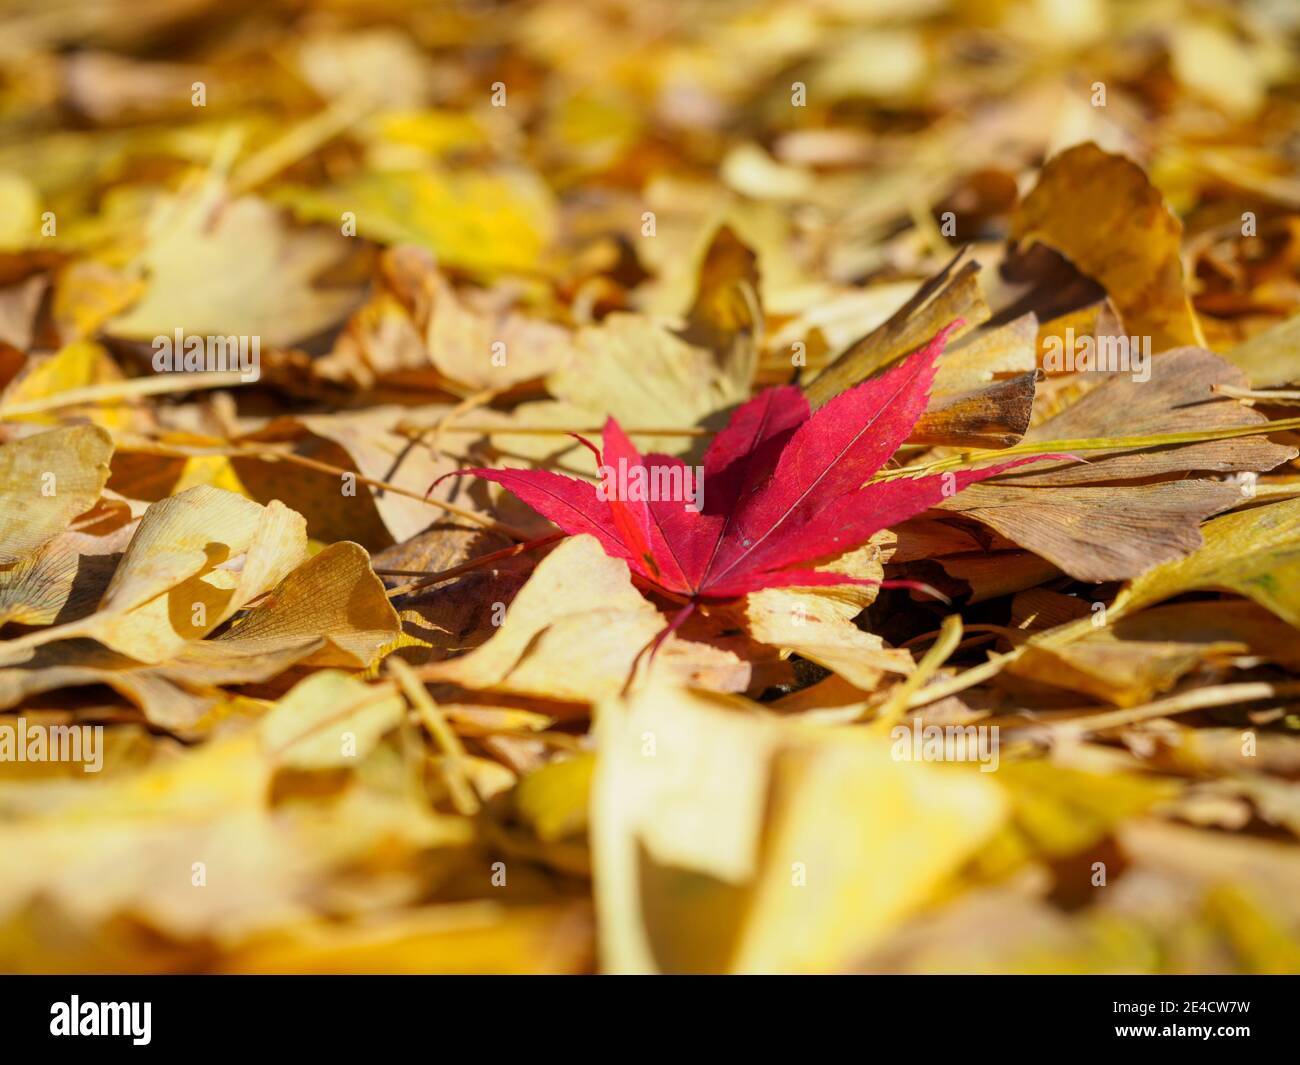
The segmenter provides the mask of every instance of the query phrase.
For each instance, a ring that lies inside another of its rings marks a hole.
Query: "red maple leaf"
[[[733,599],[765,588],[856,584],[916,586],[913,582],[879,582],[808,568],[808,564],[861,546],[876,532],[924,511],[963,488],[1027,462],[1071,457],[1058,455],[1023,458],[975,470],[866,484],[907,438],[924,410],[946,338],[961,322],[954,322],[896,367],[841,393],[813,414],[800,388],[788,385],[763,391],[738,409],[704,454],[702,494],[695,494],[694,471],[677,458],[660,454],[641,455],[613,417],[603,427],[603,452],[586,442],[601,464],[602,486],[548,471],[478,468],[456,471],[500,483],[570,535],[585,533],[596,537],[609,555],[623,559],[638,578],[687,605],[656,641],[656,646],[681,624],[699,601]],[[667,498],[652,498],[654,485],[681,486]],[[618,491],[639,481],[643,491]]]

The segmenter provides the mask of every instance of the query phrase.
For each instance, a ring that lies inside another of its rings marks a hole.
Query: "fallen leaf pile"
[[[1284,4],[1116,2],[898,5],[863,0],[572,0],[432,5],[177,2],[16,0],[5,8],[0,73],[0,851],[0,971],[269,973],[1300,972],[1300,19]]]

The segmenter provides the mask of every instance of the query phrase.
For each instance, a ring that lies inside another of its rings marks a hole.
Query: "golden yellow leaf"
[[[281,699],[261,723],[262,736],[268,755],[279,765],[308,769],[354,766],[371,751],[384,735],[399,723],[405,711],[405,704],[391,683],[369,684],[338,670],[324,670],[300,682]]]
[[[111,438],[101,427],[75,426],[50,430],[0,445],[0,565],[8,565],[27,558],[65,529],[72,519],[90,509],[97,501],[109,475],[108,461],[113,449]]]
[[[587,828],[591,784],[595,767],[595,756],[585,752],[566,758],[560,758],[523,778],[514,792],[515,807],[521,817],[532,826],[539,839],[550,842],[582,832]]]
[[[387,244],[415,244],[430,249],[441,262],[482,274],[538,270],[555,224],[550,194],[537,179],[523,170],[479,171],[444,169],[368,172],[326,191],[295,187],[283,190],[280,196],[301,218],[337,226],[344,211],[355,214],[356,232]]]
[[[859,729],[820,728],[782,721],[741,700],[655,684],[622,701],[601,703],[598,713],[598,758],[592,812],[603,967],[614,972],[680,971],[823,972],[843,970],[960,866],[1001,823],[1005,805],[995,784],[977,773],[895,760],[890,740]]]
[[[155,205],[145,248],[135,266],[150,279],[148,290],[142,300],[107,324],[112,335],[152,341],[157,336],[173,339],[178,329],[191,336],[245,337],[257,339],[262,348],[287,344],[315,334],[341,319],[357,298],[354,291],[315,287],[316,278],[347,250],[341,237],[318,232],[298,232],[287,228],[274,207],[251,196],[228,201],[220,184],[209,181]]]
[[[848,584],[804,589],[768,589],[746,596],[744,610],[748,631],[755,640],[793,652],[836,672],[864,692],[873,692],[886,672],[907,673],[914,667],[910,653],[886,648],[879,636],[858,628],[852,620],[876,598],[876,587]],[[883,579],[879,548],[873,542],[816,568],[876,581]]]
[[[61,393],[122,380],[123,374],[102,346],[93,342],[81,340],[73,342],[46,358],[31,360],[25,372],[7,386],[0,398],[0,408],[21,408],[24,404],[56,397]],[[91,421],[112,430],[137,427],[144,420],[139,413],[126,406],[100,406],[88,404],[80,408]],[[15,420],[30,421],[45,424],[58,424],[61,416],[79,409],[74,407],[60,409],[58,413],[47,411],[9,415]]]
[[[1204,546],[1187,556],[1155,567],[1133,581],[1115,602],[1114,611],[1127,613],[1193,589],[1214,588],[1229,590],[1248,597],[1300,629],[1300,580],[1300,500],[1286,500],[1224,515],[1203,526]]]
[[[1013,233],[1022,243],[1037,240],[1063,253],[1085,274],[1103,285],[1121,314],[1128,331],[1139,336],[1150,336],[1155,351],[1191,344],[1203,344],[1187,290],[1181,258],[1182,227],[1137,163],[1088,143],[1071,148],[1048,161],[1034,190],[1019,204]],[[1079,203],[1088,203],[1088,211],[1077,211]]]
[[[633,586],[626,563],[606,555],[594,537],[583,535],[568,538],[543,560],[510,605],[496,634],[486,643],[463,656],[421,668],[422,679],[452,682],[474,690],[504,692],[577,702],[591,702],[618,693],[628,681],[637,658],[668,622]],[[654,672],[725,690],[741,690],[748,684],[749,670],[733,653],[673,637],[664,644],[654,662]]]

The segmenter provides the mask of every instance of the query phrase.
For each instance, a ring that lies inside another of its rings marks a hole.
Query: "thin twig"
[[[915,709],[940,700],[988,680],[997,675],[1004,668],[1023,654],[1024,648],[1020,647],[1001,655],[991,655],[988,660],[945,680],[939,681],[909,695],[907,702],[907,709]]]
[[[131,441],[122,450],[176,457],[201,457],[205,455],[223,455],[228,457],[256,459],[268,462],[283,462],[335,476],[352,476],[360,483],[431,505],[516,541],[527,541],[528,534],[512,526],[484,516],[468,509],[383,480],[291,452],[235,445],[210,448],[179,448],[160,443]]]
[[[512,557],[553,543],[563,538],[565,534],[557,533],[541,538],[524,542],[472,559],[443,571],[430,572],[379,568],[373,571],[379,576],[409,576],[418,578],[387,592],[388,598],[394,598],[419,588],[457,577],[486,565]]]
[[[31,414],[89,403],[128,402],[141,396],[243,386],[258,382],[244,378],[240,371],[207,371],[201,372],[130,378],[59,392],[37,400],[0,406],[0,418]]]
[[[999,450],[971,449],[931,462],[882,470],[872,478],[872,483],[967,466],[985,462],[1020,456],[1100,450],[1140,450],[1267,434],[1280,431],[1300,429],[1300,417],[1262,422],[1250,425],[1186,432],[1100,438],[1073,439],[1026,443]]]
[[[1053,722],[1003,726],[1017,729],[1017,738],[1035,739],[1064,734],[1074,735],[1097,732],[1156,718],[1208,708],[1269,699],[1287,699],[1300,696],[1300,680],[1282,683],[1252,682],[1211,686],[1191,690],[1135,707],[1116,710],[1108,707],[1084,707],[1061,710],[1060,714],[1074,714],[1079,716]]]
[[[247,192],[306,157],[365,117],[376,105],[359,93],[340,97],[323,110],[291,127],[281,136],[245,159],[232,176],[229,183],[231,195],[239,195]]]
[[[1286,405],[1290,405],[1300,400],[1300,390],[1258,390],[1222,384],[1212,387],[1215,392],[1235,399],[1256,401]]]
[[[407,698],[419,713],[424,724],[444,755],[444,765],[449,792],[457,812],[465,816],[474,816],[481,808],[481,801],[474,788],[465,766],[466,754],[458,736],[448,723],[422,682],[406,662],[395,655],[386,659],[386,668],[397,680]]]
[[[962,620],[959,614],[950,614],[943,620],[938,639],[927,651],[915,670],[900,684],[896,686],[877,714],[873,724],[878,730],[886,731],[896,723],[910,706],[910,700],[924,682],[936,672],[956,649],[961,641],[963,630]]]
[[[597,435],[603,431],[603,426],[574,428],[560,427],[523,427],[485,426],[470,424],[456,424],[444,430],[448,433],[463,433],[490,436],[554,436]],[[630,436],[662,436],[703,437],[716,435],[716,430],[695,427],[687,428],[625,428],[624,432]],[[406,434],[421,437],[443,424],[439,422],[423,428],[407,425],[399,429]]]

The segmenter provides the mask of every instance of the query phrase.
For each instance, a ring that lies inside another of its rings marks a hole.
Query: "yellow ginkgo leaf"
[[[1036,187],[1019,205],[1013,234],[1022,241],[1038,240],[1063,253],[1084,273],[1104,286],[1133,334],[1149,336],[1156,351],[1191,344],[1203,344],[1185,280],[1181,256],[1182,226],[1138,164],[1120,155],[1110,154],[1090,142],[1063,151],[1047,163]],[[1088,212],[1076,211],[1078,203],[1089,203]]]
[[[245,619],[206,644],[214,656],[232,652],[251,654],[271,651],[288,643],[314,644],[303,660],[305,664],[360,669],[372,664],[381,651],[401,635],[400,619],[386,596],[382,581],[371,571],[368,554],[357,543],[341,542],[324,549],[295,569],[274,589],[267,602],[251,611]]]
[[[769,845],[752,910],[733,965],[738,972],[761,973],[839,971],[847,967],[903,918],[919,909],[989,839],[1005,817],[1006,803],[990,778],[963,768],[896,760],[889,738],[838,728],[816,738],[820,741],[779,756],[774,775]]]
[[[95,505],[107,480],[113,445],[108,433],[99,427],[81,425],[51,430],[0,445],[0,566],[15,563],[33,554],[67,527],[72,520]]]
[[[1006,807],[997,786],[979,773],[896,759],[891,739],[860,729],[814,727],[776,718],[743,700],[654,684],[627,699],[604,702],[597,712],[598,758],[591,813],[603,965],[608,971],[840,972],[933,893],[1001,825]]]
[[[18,661],[0,671],[0,707],[9,707],[36,693],[91,684],[107,685],[138,706],[154,725],[186,734],[206,729],[205,716],[224,700],[219,685],[267,682],[295,664],[362,670],[401,637],[400,623],[363,549],[352,543],[334,544],[297,568],[241,620],[212,639],[200,639],[201,628],[188,639],[181,630],[192,617],[181,615],[174,626],[157,611],[144,610],[116,615],[93,614],[82,621],[42,631],[24,644],[15,639],[5,646]],[[77,638],[84,632],[105,643],[120,642],[128,652],[112,651],[91,639]],[[228,602],[241,599],[250,589],[239,584]],[[164,594],[151,602],[165,604],[171,596]],[[148,654],[159,660],[151,663],[139,660]]]
[[[633,586],[626,563],[607,555],[593,536],[581,535],[567,539],[540,563],[535,572],[513,600],[498,630],[486,643],[463,656],[421,668],[425,680],[447,681],[475,690],[505,692],[576,702],[590,702],[616,694],[627,683],[636,662],[667,621]],[[722,690],[742,690],[749,681],[749,669],[734,653],[673,637],[660,649],[652,668],[679,679]]]
[[[93,615],[10,641],[0,652],[7,661],[22,661],[31,649],[56,640],[88,637],[143,662],[160,663],[178,652],[187,642],[207,635],[243,607],[281,582],[306,556],[305,524],[300,516],[276,501],[265,507],[229,492],[202,485],[151,505],[144,514]],[[240,560],[238,570],[227,564]]]
[[[595,763],[595,757],[587,751],[570,757],[558,759],[522,778],[514,793],[515,807],[521,818],[533,828],[539,839],[548,842],[559,840],[583,831],[587,827],[591,785]]]
[[[1212,520],[1202,527],[1203,546],[1187,556],[1154,567],[1134,580],[1116,601],[1111,613],[1126,613],[1188,591],[1212,588],[1228,590],[1248,597],[1300,629],[1300,500],[1292,499],[1227,514]]]
[[[93,422],[114,430],[148,424],[148,417],[129,406],[84,404],[81,408],[62,406],[56,411],[47,410],[24,413],[24,408],[67,392],[123,380],[124,376],[102,345],[81,340],[72,342],[48,357],[31,359],[24,373],[6,387],[0,400],[0,412],[15,409],[8,416],[16,420],[58,425],[61,416],[80,414]]]
[[[401,720],[406,705],[391,683],[370,684],[338,670],[324,670],[300,682],[284,697],[261,723],[262,736],[269,755],[279,764],[296,768],[315,769],[355,765]]]
[[[908,651],[885,648],[881,637],[858,628],[853,619],[876,598],[876,587],[848,584],[805,589],[789,588],[768,589],[746,596],[745,617],[750,635],[757,641],[779,647],[831,669],[863,691],[872,692],[886,672],[905,674],[911,671],[914,662]],[[872,543],[816,568],[876,581],[883,579],[879,548]]]
[[[192,336],[259,338],[260,347],[289,344],[319,332],[341,319],[358,298],[354,291],[316,288],[317,278],[347,250],[336,234],[291,231],[273,206],[251,196],[227,201],[219,184],[209,182],[158,203],[138,269],[149,278],[148,292],[140,302],[108,323],[108,331],[116,336],[144,340],[174,336],[178,329]]]
[[[293,186],[279,192],[279,199],[290,206],[300,218],[337,226],[345,211],[354,216],[356,233],[387,244],[415,244],[430,249],[442,263],[485,274],[507,271],[529,272],[537,269],[555,228],[553,200],[542,182],[522,170],[483,171],[426,169],[367,172],[326,191]]]
[[[60,533],[33,554],[0,570],[0,623],[11,621],[29,625],[45,625],[77,619],[93,612],[138,524],[140,511],[119,501],[104,500],[85,515],[86,529],[70,528]]]
[[[270,940],[253,943],[230,958],[221,971],[248,974],[302,974],[451,975],[482,974],[540,975],[584,972],[589,967],[591,924],[587,908],[570,904],[503,906],[493,901],[475,901],[415,910],[358,928],[324,921]]]

